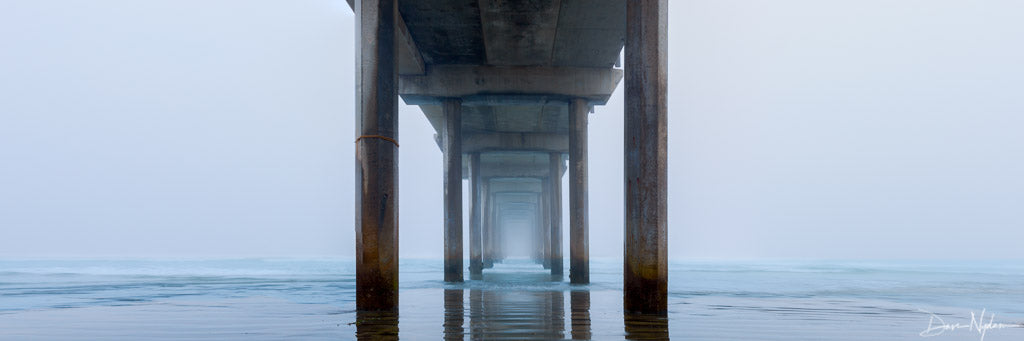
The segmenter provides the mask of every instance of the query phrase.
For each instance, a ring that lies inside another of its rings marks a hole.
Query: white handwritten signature
[[[974,311],[971,311],[971,319],[970,324],[965,325],[960,323],[952,324],[945,323],[942,318],[930,312],[918,309],[922,312],[930,314],[928,328],[918,334],[923,337],[930,337],[940,335],[947,331],[954,331],[960,329],[966,329],[970,332],[976,332],[980,334],[980,340],[984,341],[987,332],[992,329],[1017,328],[1024,328],[1024,324],[1016,324],[994,323],[995,313],[989,315],[987,324],[985,321],[986,315],[986,309],[981,310],[980,316],[976,316]]]

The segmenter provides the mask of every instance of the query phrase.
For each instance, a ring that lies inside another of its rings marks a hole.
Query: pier
[[[365,311],[392,311],[398,308],[398,194],[398,155],[401,143],[436,143],[443,153],[444,189],[439,195],[444,202],[444,281],[457,282],[475,279],[506,256],[503,239],[527,235],[533,248],[532,258],[555,276],[563,276],[566,252],[569,259],[568,280],[574,284],[589,284],[588,175],[588,117],[595,106],[604,105],[621,82],[625,92],[624,180],[624,308],[628,313],[667,313],[667,77],[667,0],[558,0],[536,1],[450,0],[348,0],[356,14],[356,223],[357,309]],[[419,106],[435,130],[435,141],[401,141],[398,130],[398,101]],[[470,207],[462,208],[462,180],[469,179]],[[568,231],[569,250],[562,250],[563,231]],[[570,226],[562,226],[562,214],[568,214]],[[468,253],[463,242],[463,233],[469,233]],[[568,212],[561,204],[568,191]],[[470,216],[469,226],[463,226],[464,213]],[[563,176],[568,176],[568,189],[562,186]]]

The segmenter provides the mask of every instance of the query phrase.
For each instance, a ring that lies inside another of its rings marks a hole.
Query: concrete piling
[[[542,264],[545,269],[551,269],[552,260],[551,245],[551,228],[552,224],[551,211],[551,181],[549,176],[542,179],[541,205],[542,223],[541,227]]]
[[[472,153],[470,161],[470,176],[471,196],[470,233],[469,237],[470,251],[470,272],[471,276],[481,275],[483,267],[482,256],[482,242],[483,206],[486,196],[486,192],[485,185],[481,179],[480,174],[480,153]]]
[[[443,139],[444,149],[444,278],[445,282],[463,282],[463,276],[462,191],[461,113],[462,109],[461,101],[457,99],[446,99],[444,103],[445,122]]]
[[[493,257],[493,230],[496,223],[496,217],[497,203],[493,194],[489,192],[486,194],[487,198],[485,208],[485,216],[484,223],[482,227],[482,261],[484,269],[493,267],[494,260]]]
[[[570,228],[570,281],[574,284],[584,284],[589,283],[589,254],[588,187],[588,122],[589,106],[586,100],[581,98],[576,98],[569,102],[569,165],[568,169],[570,189],[569,202]]]
[[[627,22],[625,56],[625,144],[624,148],[625,168],[624,310],[629,313],[667,314],[667,97],[667,0],[643,0],[627,2]]]
[[[550,206],[550,249],[551,271],[552,275],[559,275],[563,274],[562,240],[561,217],[561,189],[562,153],[549,153],[549,170],[550,174],[549,179],[550,183],[549,187],[550,191],[549,208]]]
[[[359,66],[357,80],[356,123],[356,188],[355,192],[356,266],[356,308],[363,311],[397,311],[399,274],[398,263],[398,116],[398,77],[395,32],[397,9],[395,0],[363,0],[355,8],[357,19],[357,53]]]

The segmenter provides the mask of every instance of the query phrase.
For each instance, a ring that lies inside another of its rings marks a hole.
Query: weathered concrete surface
[[[487,187],[480,176],[480,153],[473,153],[470,157],[470,170],[471,174],[470,179],[471,192],[470,239],[470,271],[471,275],[480,275],[483,269],[482,256],[482,237],[483,209],[482,205],[485,200],[487,191]]]
[[[463,232],[462,225],[463,221],[462,208],[462,182],[461,119],[461,102],[457,99],[448,99],[444,104],[446,119],[444,139],[444,227],[444,251],[444,277],[446,282],[463,282]]]
[[[552,275],[559,275],[563,274],[562,238],[561,217],[561,199],[562,193],[561,178],[560,174],[563,165],[561,153],[550,153],[549,169],[550,193],[551,194],[549,203],[550,209],[550,224],[551,228],[550,239],[550,247],[551,271]]]
[[[482,34],[478,0],[399,0],[399,6],[414,41],[416,41],[425,62],[429,64],[482,64],[486,63],[484,52],[484,42]]]
[[[357,80],[356,123],[356,167],[355,174],[357,185],[355,192],[356,266],[356,308],[362,311],[396,311],[398,307],[398,250],[399,245],[398,214],[398,147],[397,143],[398,131],[397,63],[395,33],[397,9],[393,0],[362,0],[356,9],[357,35],[363,37],[356,45],[359,65]]]
[[[577,98],[584,98],[593,104],[605,104],[615,89],[622,76],[622,70],[610,68],[538,67],[510,67],[458,65],[430,66],[424,75],[400,76],[399,92],[406,104],[435,104],[445,98],[455,97],[466,98],[468,102],[474,101],[474,96],[484,96],[477,103],[487,103],[493,101],[494,95],[509,95],[522,102],[529,102],[529,95],[536,95],[536,102],[543,103],[552,97]]]
[[[625,1],[619,0],[562,0],[559,13],[558,26],[550,64],[558,66],[612,67],[618,60],[625,38]]]
[[[499,0],[479,0],[480,15],[488,65],[544,65],[549,63],[552,54],[560,7],[560,0],[511,1]]]
[[[570,193],[569,197],[570,243],[570,282],[576,284],[584,284],[589,283],[589,258],[588,181],[588,115],[590,110],[589,106],[584,99],[573,99],[569,105],[570,120],[569,141],[569,181]]]
[[[611,67],[617,60],[625,38],[624,2],[620,0],[534,0],[526,1],[470,0],[400,0],[399,5],[413,39],[417,42],[427,64],[548,65],[591,67]]]
[[[667,123],[667,0],[638,0],[627,3],[627,45],[625,53],[625,184],[624,308],[627,313],[667,314]]]

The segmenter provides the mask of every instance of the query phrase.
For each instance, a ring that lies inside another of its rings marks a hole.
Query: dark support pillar
[[[444,133],[443,137],[444,153],[444,255],[444,281],[449,282],[463,282],[463,277],[462,192],[461,111],[461,101],[457,99],[449,99],[444,101]]]
[[[542,250],[542,264],[545,269],[550,269],[551,265],[551,245],[550,241],[552,224],[551,219],[551,188],[551,182],[549,178],[544,178],[542,181],[542,190],[540,199],[542,212],[541,240]]]
[[[550,153],[549,165],[550,197],[549,204],[551,221],[550,246],[551,272],[554,276],[563,274],[562,240],[561,217],[561,183],[562,157],[561,153]]]
[[[585,99],[578,98],[570,101],[569,108],[569,169],[570,193],[569,197],[570,233],[570,282],[576,284],[584,284],[589,283],[589,246],[588,203],[588,123],[589,105]]]
[[[542,204],[543,193],[538,193],[536,198],[534,227],[532,241],[534,261],[539,264],[543,264],[544,260],[544,245],[543,241],[544,231],[543,227],[544,223]]]
[[[356,152],[355,228],[356,232],[356,308],[363,311],[397,311],[399,274],[398,270],[398,144],[397,59],[395,33],[397,9],[394,0],[364,0],[357,3],[355,10],[357,18],[357,52],[359,65],[356,88]]]
[[[484,218],[483,215],[483,205],[486,200],[486,195],[485,184],[481,182],[480,173],[480,153],[473,153],[470,160],[471,207],[470,226],[470,270],[471,276],[477,275],[481,275],[483,266],[482,259],[482,235],[481,230]]]
[[[488,192],[484,194],[487,196],[487,201],[485,207],[485,217],[482,232],[482,261],[484,269],[493,267],[493,251],[492,239],[496,218],[497,203],[496,196]]]
[[[625,141],[624,152],[625,173],[624,308],[627,313],[667,314],[667,102],[666,98],[667,78],[667,0],[638,0],[627,2],[627,26],[625,52]]]

